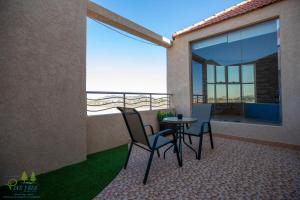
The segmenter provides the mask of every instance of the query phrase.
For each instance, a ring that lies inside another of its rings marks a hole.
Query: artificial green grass
[[[87,156],[87,160],[80,163],[64,167],[60,169],[44,174],[37,176],[37,181],[39,188],[39,194],[42,200],[51,200],[55,199],[60,200],[65,200],[69,199],[76,200],[89,200],[93,198],[107,186],[116,176],[122,168],[126,158],[127,152],[127,145],[123,145],[116,148],[101,152],[93,154]]]

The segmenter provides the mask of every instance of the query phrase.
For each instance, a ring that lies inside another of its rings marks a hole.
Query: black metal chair
[[[211,124],[210,124],[212,109],[212,104],[196,104],[198,105],[193,105],[192,112],[192,117],[196,117],[198,120],[197,122],[192,124],[185,130],[184,134],[188,135],[189,136],[194,136],[199,137],[199,143],[197,156],[196,156],[199,161],[201,159],[201,155],[203,136],[204,134],[209,133],[210,139],[211,148],[214,149],[213,139],[212,137]]]
[[[176,142],[176,137],[174,133],[172,133],[172,129],[168,129],[155,133],[154,133],[152,125],[144,125],[141,117],[138,111],[133,108],[129,108],[117,107],[121,112],[127,127],[131,140],[129,150],[125,164],[123,169],[126,169],[133,145],[135,145],[141,148],[150,152],[150,155],[147,166],[143,181],[144,184],[146,184],[151,165],[153,156],[156,150],[159,157],[159,149],[164,146],[170,144],[174,144],[175,149],[177,156],[178,164],[180,165],[178,150]],[[145,127],[150,127],[152,135],[147,136],[146,132]],[[173,135],[173,139],[166,138],[164,136],[171,133]]]

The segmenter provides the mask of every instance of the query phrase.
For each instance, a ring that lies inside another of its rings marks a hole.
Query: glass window
[[[216,66],[216,82],[220,82],[225,83],[225,67],[223,66]]]
[[[238,65],[244,63],[250,63],[277,53],[278,47],[277,37],[278,29],[278,20],[272,20],[267,22],[261,23],[238,30],[227,33],[214,37],[203,40],[192,44],[192,49],[193,53],[210,62],[219,63],[217,64],[227,66],[230,65]]]
[[[227,41],[227,35],[225,34],[222,35],[214,37],[204,40],[197,42],[192,45],[192,49],[195,50],[209,47],[217,45],[224,43],[228,42]]]
[[[253,64],[249,64],[247,65],[242,65],[242,82],[245,83],[254,83],[254,66]]]
[[[227,101],[227,95],[226,88],[226,84],[216,84],[216,102],[221,103],[226,103]]]
[[[228,66],[228,82],[231,83],[236,82],[240,82],[239,67],[240,66]]]
[[[254,84],[243,84],[242,87],[243,98],[243,102],[254,103],[255,101],[255,97]]]
[[[192,72],[193,88],[193,94],[196,95],[202,95],[202,64],[201,64],[197,62],[193,61],[192,64]]]
[[[207,82],[210,83],[214,83],[215,81],[215,71],[214,73],[215,67],[212,65],[208,64],[207,67]]]
[[[215,101],[215,88],[214,86],[216,85],[212,84],[207,84],[207,99],[208,103],[214,103]]]
[[[192,55],[197,57],[203,63],[203,71],[205,71],[203,78],[205,82],[203,92],[206,102],[215,103],[230,103],[226,106],[222,106],[218,107],[219,111],[215,112],[216,115],[226,113],[240,115],[244,117],[249,117],[249,110],[245,109],[245,105],[250,105],[251,109],[257,104],[259,106],[273,105],[279,109],[280,105],[280,73],[278,61],[278,53],[280,42],[279,28],[280,24],[278,19],[256,24],[206,39],[193,42],[191,46]],[[269,117],[262,112],[254,112],[252,109],[250,115],[263,115],[256,120]],[[235,103],[244,103],[244,108],[238,111],[234,109],[240,105],[231,105]],[[278,116],[273,116],[280,121],[282,117]],[[226,112],[231,109],[233,113]]]
[[[240,102],[241,100],[241,89],[240,84],[228,84],[228,102]]]

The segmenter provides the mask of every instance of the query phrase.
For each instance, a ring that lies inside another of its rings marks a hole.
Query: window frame
[[[245,63],[240,65],[241,75],[241,102],[245,103],[248,103],[246,102],[245,102],[243,96],[244,96],[243,93],[243,85],[249,85],[253,84],[254,90],[254,102],[248,102],[249,103],[256,103],[257,101],[256,83],[256,63]],[[244,83],[242,79],[242,66],[245,65],[253,65],[253,82],[246,82]]]
[[[217,67],[221,66],[219,65],[218,65],[210,63],[205,63],[205,67],[207,68],[208,64],[209,65],[213,66],[214,74],[214,82],[208,82],[207,75],[208,74],[206,74],[206,95],[207,96],[206,101],[209,103],[248,103],[244,101],[243,94],[243,86],[246,85],[253,85],[254,89],[254,102],[250,102],[252,103],[256,103],[257,102],[256,91],[256,63],[246,63],[235,65],[224,65],[225,71],[225,82],[217,82]],[[239,85],[240,89],[240,100],[235,102],[229,102],[228,90],[228,86],[231,85],[236,85],[234,84]],[[253,82],[247,82],[243,83],[242,76],[242,66],[245,65],[253,65]],[[237,66],[239,71],[239,81],[237,82],[229,82],[228,71],[229,66]],[[218,102],[217,99],[217,87],[218,83],[220,85],[224,84],[226,88],[226,102]],[[208,85],[213,85],[214,89],[214,100],[211,102],[208,101]],[[206,72],[209,70],[205,70],[207,71]]]

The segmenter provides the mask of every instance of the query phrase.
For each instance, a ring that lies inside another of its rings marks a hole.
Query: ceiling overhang
[[[90,1],[88,3],[87,16],[93,19],[104,23],[136,36],[166,48],[170,48],[172,46],[172,42],[171,40],[151,31],[148,29],[125,18],[115,13],[108,10],[101,6]]]

